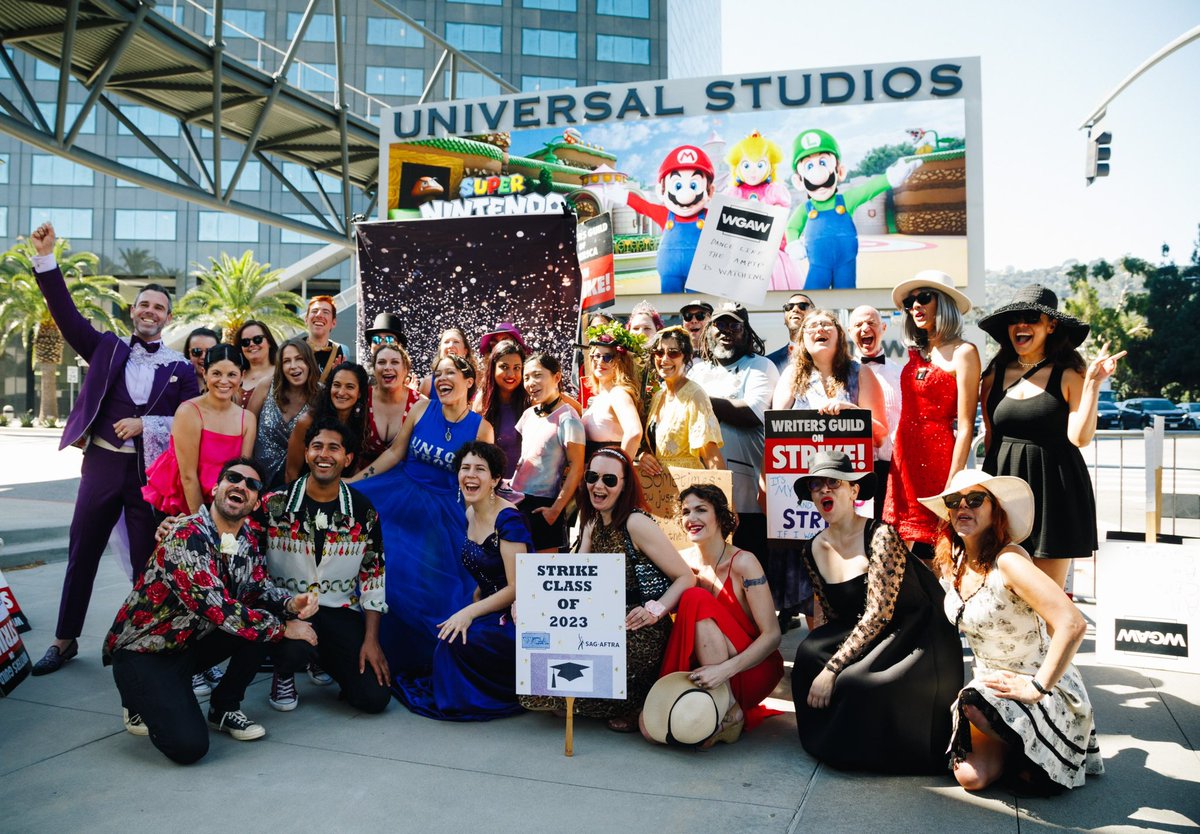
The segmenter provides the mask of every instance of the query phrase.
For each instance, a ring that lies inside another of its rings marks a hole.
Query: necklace
[[[1017,361],[1019,366],[1026,370],[1038,367],[1042,365],[1046,361],[1045,358],[1033,363],[1026,363],[1020,360],[1018,356]]]
[[[723,547],[721,555],[717,561],[714,566],[714,572],[720,565],[723,561],[727,551],[728,543],[723,541]]]
[[[464,419],[466,415],[470,410],[469,403],[457,419],[451,420],[447,419],[447,423],[445,433],[445,441],[450,442],[452,438],[452,428]]]
[[[551,402],[544,405],[534,405],[534,413],[539,417],[546,417],[556,409],[561,401],[561,394]]]

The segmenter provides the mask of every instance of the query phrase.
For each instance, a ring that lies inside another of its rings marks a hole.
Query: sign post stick
[[[565,749],[564,754],[568,757],[573,757],[573,722],[574,696],[566,696],[566,728]]]

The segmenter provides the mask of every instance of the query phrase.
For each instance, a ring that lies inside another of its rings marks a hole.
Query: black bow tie
[[[163,342],[159,341],[148,342],[136,335],[132,335],[130,344],[131,348],[137,345],[141,345],[144,350],[148,353],[154,353],[158,351]]]
[[[861,357],[861,364],[868,364],[873,363],[882,365],[885,364],[885,356],[882,352],[876,355],[868,357]]]

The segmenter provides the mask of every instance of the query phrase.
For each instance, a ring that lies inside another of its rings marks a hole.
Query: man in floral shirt
[[[351,463],[357,450],[358,437],[348,427],[332,418],[320,418],[311,425],[305,435],[307,474],[264,500],[267,569],[274,584],[293,593],[312,592],[319,597],[319,608],[310,621],[320,640],[314,646],[302,640],[286,639],[270,649],[275,667],[269,703],[277,710],[289,711],[298,705],[294,674],[315,662],[339,684],[343,697],[352,708],[369,713],[383,712],[389,701],[390,672],[377,638],[382,614],[386,612],[382,531],[376,510],[365,496],[343,483],[340,476]]]
[[[211,507],[179,520],[160,544],[120,610],[103,644],[104,664],[113,666],[114,679],[121,694],[126,730],[136,735],[149,735],[153,744],[173,761],[189,765],[206,755],[209,743],[205,719],[190,685],[193,674],[230,658],[228,671],[211,694],[207,724],[240,740],[260,739],[266,731],[239,710],[246,688],[255,675],[266,644],[286,638],[316,643],[316,634],[305,620],[316,612],[316,594],[293,595],[269,583],[254,528],[247,518],[257,504],[262,485],[256,465],[249,458],[238,458],[222,466]]]

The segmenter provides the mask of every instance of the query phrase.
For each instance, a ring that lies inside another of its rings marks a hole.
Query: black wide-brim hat
[[[850,458],[845,452],[838,450],[822,450],[812,456],[808,473],[793,482],[793,489],[800,501],[811,501],[811,496],[806,485],[808,479],[814,477],[829,477],[844,481],[857,482],[861,488],[857,499],[862,501],[873,498],[876,482],[875,472],[856,470]]]
[[[1077,347],[1084,342],[1090,331],[1090,325],[1059,310],[1057,295],[1051,290],[1041,285],[1033,284],[1018,289],[1014,294],[1012,302],[999,308],[979,321],[979,327],[1003,345],[1008,338],[1007,328],[1009,314],[1016,312],[1034,310],[1046,315],[1058,322],[1058,327],[1063,329],[1072,347]]]
[[[365,336],[368,340],[374,335],[380,333],[389,333],[395,335],[400,345],[407,349],[407,339],[403,328],[401,319],[395,314],[388,312],[383,312],[376,315],[373,326],[365,331]]]

